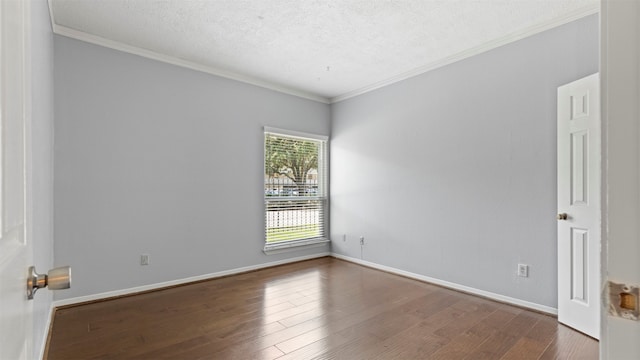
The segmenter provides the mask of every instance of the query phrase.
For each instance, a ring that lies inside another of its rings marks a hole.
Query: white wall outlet
[[[140,259],[140,265],[149,265],[150,260],[150,256],[147,254],[141,254]]]
[[[365,244],[364,240],[364,236],[360,236],[360,245],[364,245]]]
[[[343,234],[342,237],[343,242],[346,242],[347,236],[346,234]]]
[[[518,268],[517,273],[518,271],[518,276],[523,277],[528,277],[529,267],[528,265],[524,264],[518,264]]]

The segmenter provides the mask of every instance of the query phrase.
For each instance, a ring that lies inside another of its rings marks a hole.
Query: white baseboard
[[[173,286],[186,284],[192,282],[217,278],[271,267],[301,261],[333,255],[327,252],[310,255],[298,257],[255,265],[196,276],[175,280],[124,289],[77,297],[59,300],[53,302],[52,309],[58,307],[93,301],[134,294],[147,291],[160,289]]]
[[[379,264],[355,258],[334,253],[324,252],[316,254],[277,261],[201,275],[175,280],[130,288],[71,298],[54,301],[51,308],[50,315],[54,308],[64,306],[122,296],[184,284],[197,281],[205,280],[247,272],[300,261],[329,256],[376,269],[456,290],[502,302],[557,316],[557,309],[552,307],[526,301],[454,283],[418,274]],[[44,353],[44,346],[40,352]],[[48,322],[52,321],[49,317]]]
[[[467,293],[483,297],[501,302],[518,306],[553,315],[557,315],[557,309],[555,308],[510,297],[458,284],[430,277],[371,262],[338,254],[333,253],[330,255],[336,258],[398,275],[426,282]]]

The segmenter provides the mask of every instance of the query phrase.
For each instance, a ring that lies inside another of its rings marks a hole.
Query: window
[[[327,183],[327,137],[269,128],[265,128],[264,137],[264,193],[265,215],[265,252],[275,251],[296,246],[319,244],[329,242],[326,235]]]

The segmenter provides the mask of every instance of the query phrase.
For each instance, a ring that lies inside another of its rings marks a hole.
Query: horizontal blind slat
[[[300,240],[325,237],[325,213],[327,204],[326,191],[327,166],[326,141],[315,139],[284,135],[265,131],[265,232],[267,244],[277,242]],[[281,163],[294,164],[288,168]],[[286,162],[278,157],[286,156]],[[267,158],[268,154],[275,158]]]

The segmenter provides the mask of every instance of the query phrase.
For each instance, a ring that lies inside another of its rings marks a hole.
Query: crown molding
[[[217,76],[234,80],[286,94],[326,104],[332,104],[370,92],[381,88],[425,73],[456,62],[491,50],[522,39],[599,12],[600,8],[599,4],[591,5],[544,23],[535,25],[453,55],[400,74],[385,80],[330,98],[288,87],[275,83],[209,66],[167,55],[97,36],[56,24],[50,0],[48,0],[52,27],[55,34],[128,53]]]
[[[330,103],[335,103],[367,93],[398,82],[417,76],[436,69],[470,57],[486,52],[499,47],[562,25],[599,12],[600,6],[597,4],[579,9],[562,17],[543,23],[528,27],[520,31],[515,32],[473,48],[458,53],[443,59],[420,67],[393,77],[347,93],[331,98]]]
[[[291,88],[256,78],[228,71],[167,55],[97,36],[56,24],[54,20],[54,16],[50,6],[50,13],[53,31],[55,34],[82,41],[151,59],[189,69],[241,82],[286,94],[322,103],[329,104],[330,102],[328,98],[311,93]]]

